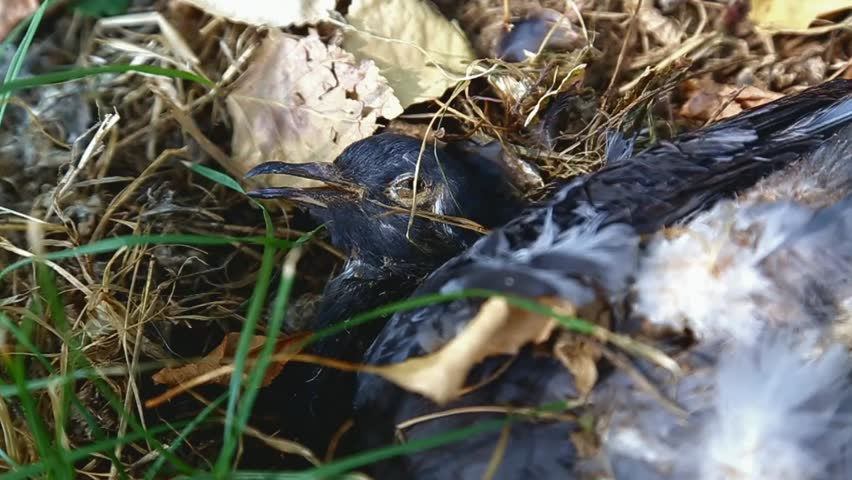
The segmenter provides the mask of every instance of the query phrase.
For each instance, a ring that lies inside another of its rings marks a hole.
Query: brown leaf
[[[379,117],[391,119],[402,113],[402,107],[372,61],[356,62],[352,55],[334,45],[326,46],[313,30],[307,37],[296,39],[273,28],[264,41],[251,64],[227,99],[228,108],[234,123],[232,143],[234,165],[231,170],[244,173],[262,161],[277,160],[298,163],[323,161],[331,163],[346,146],[373,133]],[[288,186],[316,185],[314,181],[289,178]]]
[[[597,382],[598,376],[597,363],[601,356],[600,350],[596,342],[589,337],[565,332],[559,338],[554,348],[555,355],[569,371],[573,377],[576,388],[581,395],[585,395],[589,393]]]
[[[32,13],[39,7],[39,0],[2,0],[0,3],[0,40],[5,39],[9,32],[17,26],[19,22],[23,20]]]
[[[662,14],[654,5],[654,2],[650,0],[627,0],[626,5],[629,12],[635,11],[637,7],[641,9],[637,12],[637,18],[640,28],[655,39],[660,44],[666,46],[678,44],[681,40],[683,33],[676,22],[671,18]]]
[[[682,106],[680,110],[680,115],[686,118],[703,121],[724,119],[738,114],[744,110],[765,104],[784,96],[781,94],[752,86],[740,87],[718,84],[708,79],[697,81],[689,81],[685,83],[688,99]]]
[[[446,403],[460,395],[469,372],[477,363],[490,356],[503,354],[514,355],[527,343],[541,343],[548,339],[558,324],[556,320],[517,308],[512,308],[504,298],[495,297],[486,301],[475,318],[471,320],[461,333],[439,350],[426,356],[410,359],[401,363],[380,367],[372,367],[367,371],[379,375],[405,389],[422,395],[440,404]]]
[[[218,346],[205,357],[196,362],[175,368],[164,368],[152,376],[154,382],[159,384],[174,385],[182,384],[225,365],[231,365],[240,337],[240,333],[228,333]],[[284,364],[273,362],[265,373],[262,385],[267,386],[283,369]],[[266,340],[266,336],[253,336],[249,352],[249,359],[253,360],[262,348]],[[224,375],[213,379],[211,383],[226,385],[230,382],[230,375]],[[279,347],[291,343],[290,339],[279,340]]]

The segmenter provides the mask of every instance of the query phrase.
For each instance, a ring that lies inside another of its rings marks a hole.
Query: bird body
[[[557,297],[576,306],[580,314],[623,303],[640,268],[642,237],[701,213],[718,202],[754,185],[757,181],[800,160],[852,120],[852,82],[840,80],[782,99],[704,129],[682,135],[565,185],[549,200],[530,208],[503,227],[492,232],[429,276],[414,295],[438,292],[448,293],[473,288],[493,290],[530,298]],[[466,405],[500,405],[516,407],[538,407],[541,400],[560,398],[577,389],[569,372],[557,362],[547,363],[525,348],[499,378],[440,408],[416,394],[406,392],[373,374],[359,373],[355,409],[363,423],[370,426],[363,435],[365,448],[386,444],[392,439],[393,426],[419,416]],[[464,299],[395,314],[366,353],[366,362],[376,364],[396,363],[435,351],[452,339],[476,313],[481,300]],[[549,441],[557,437],[568,440],[577,427],[570,422],[519,423],[509,429],[507,451],[513,452],[501,465],[494,478],[519,478],[535,471],[538,478],[569,478],[576,473],[576,459],[565,445]],[[463,466],[470,472],[484,472],[489,463],[500,433],[492,433],[482,438],[413,455],[378,467],[376,472],[402,474],[418,478],[472,478],[476,476],[442,477],[428,474],[425,465],[439,465],[444,473]],[[421,425],[406,430],[407,439],[422,438],[461,424],[472,424],[489,415],[467,414],[451,420],[441,417],[428,427]],[[490,358],[474,369],[468,383],[473,384],[495,371],[497,359]],[[518,389],[533,376],[536,387]],[[513,397],[506,392],[524,392]]]

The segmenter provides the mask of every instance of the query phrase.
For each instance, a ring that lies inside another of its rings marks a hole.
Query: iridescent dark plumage
[[[348,256],[343,271],[328,283],[311,328],[319,330],[409,295],[423,278],[443,262],[467,247],[481,235],[475,229],[450,223],[467,219],[487,228],[499,226],[520,211],[522,201],[502,165],[469,149],[439,148],[429,142],[421,154],[421,140],[396,134],[379,134],[354,143],[345,149],[334,163],[293,164],[270,162],[256,167],[247,175],[284,174],[322,181],[326,185],[310,188],[263,188],[248,193],[256,198],[285,198],[302,205],[317,222],[326,224],[332,244]],[[312,366],[287,366],[285,381],[297,385],[288,394],[286,413],[309,427],[301,439],[316,448],[325,448],[329,436],[346,418],[354,389],[354,379],[351,374]],[[383,322],[374,322],[322,340],[310,347],[311,353],[349,361],[359,361],[381,327]],[[415,172],[417,177],[416,215],[410,224],[410,211],[415,198],[414,186]],[[299,436],[291,426],[287,433]]]
[[[416,294],[457,291],[470,288],[496,290],[532,298],[559,297],[582,309],[599,303],[618,304],[627,292],[638,267],[641,236],[678,222],[756,183],[760,179],[799,160],[852,120],[852,82],[839,80],[785,98],[714,125],[656,145],[625,160],[565,185],[548,201],[531,209],[481,240],[431,275]],[[479,308],[480,300],[461,300],[394,315],[367,353],[367,363],[390,364],[434,351],[454,337]],[[563,398],[574,388],[570,376],[555,360],[533,356],[527,351],[497,380],[444,407],[501,404],[532,407]],[[510,432],[505,458],[496,478],[568,478],[573,468],[568,440],[574,425],[544,422],[515,424]],[[421,397],[407,393],[374,375],[360,374],[356,405],[363,428],[365,448],[390,443],[393,426],[410,418],[435,412],[439,408]],[[429,478],[448,478],[464,464],[467,478],[479,478],[487,466],[500,433],[490,433],[473,440],[413,455],[378,468],[377,473]],[[416,439],[482,420],[487,414],[467,414],[420,424],[405,431],[408,439]],[[472,384],[499,364],[487,359],[471,377]],[[532,376],[539,378],[538,388],[518,389],[519,383]],[[566,443],[551,441],[562,437]]]

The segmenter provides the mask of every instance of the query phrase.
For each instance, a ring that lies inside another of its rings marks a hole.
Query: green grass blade
[[[127,12],[129,5],[129,0],[75,0],[71,5],[75,11],[87,16],[96,17],[105,17],[121,15]]]
[[[80,256],[104,253],[116,251],[124,247],[144,245],[179,244],[212,246],[236,243],[246,243],[270,246],[275,248],[286,249],[298,244],[298,242],[277,239],[266,236],[238,237],[185,234],[153,234],[151,235],[136,235],[122,236],[101,240],[78,247],[45,254],[41,258],[48,260],[58,260]],[[31,264],[35,261],[35,257],[29,257],[15,262],[0,271],[0,280],[14,270]]]
[[[224,393],[217,398],[203,409],[193,420],[189,422],[186,426],[172,442],[167,451],[173,454],[181,446],[188,436],[200,426],[227,398],[227,393]],[[159,456],[149,469],[145,476],[145,480],[154,480],[157,474],[164,464],[166,460],[166,456]]]
[[[318,331],[292,348],[292,350],[300,349],[321,339],[355,328],[368,322],[400,312],[408,311],[440,303],[444,303],[467,298],[478,298],[503,297],[512,305],[535,313],[554,318],[567,329],[581,333],[589,334],[594,332],[596,328],[593,324],[579,318],[563,315],[546,306],[525,298],[504,294],[500,292],[482,289],[471,289],[451,293],[422,295],[386,305],[358,315]]]
[[[39,291],[47,304],[50,316],[56,329],[67,348],[68,354],[68,365],[72,372],[83,366],[89,361],[82,352],[82,346],[77,338],[73,333],[66,316],[63,302],[61,297],[52,271],[44,263],[37,263],[36,268]],[[73,383],[69,382],[61,385],[62,397],[59,415],[55,427],[56,445],[59,445],[71,413],[72,405],[75,405],[79,413],[88,418],[95,431],[103,433],[84,405],[76,397]],[[120,478],[126,479],[127,477],[124,467],[113,452],[109,451],[104,454],[110,459]]]
[[[216,86],[213,82],[205,78],[190,72],[176,69],[145,65],[116,64],[95,67],[71,69],[7,81],[0,85],[0,93],[7,98],[10,93],[18,90],[71,81],[98,75],[134,72],[180,79],[189,80],[210,88]]]
[[[109,451],[119,445],[127,444],[145,439],[146,434],[152,437],[157,435],[169,432],[176,426],[179,428],[184,427],[188,422],[181,422],[173,426],[164,425],[150,428],[147,432],[132,432],[120,438],[115,438],[74,449],[63,453],[63,460],[70,464],[81,461],[94,454]],[[35,478],[44,473],[46,469],[44,464],[41,462],[23,466],[15,471],[6,473],[0,476],[0,480],[9,480],[28,479]]]
[[[38,407],[38,403],[33,395],[27,388],[27,370],[26,357],[22,355],[4,355],[6,369],[12,377],[28,428],[32,436],[40,461],[53,478],[70,478],[74,467],[65,461],[54,446],[55,440],[51,437],[49,429]],[[46,315],[45,309],[40,298],[34,295],[32,307],[35,315],[42,316]],[[34,327],[34,320],[23,320],[23,334],[29,337]],[[42,273],[37,271],[37,278]],[[41,277],[38,282],[43,284]]]
[[[291,478],[308,479],[323,479],[347,473],[354,469],[362,467],[383,460],[439,447],[445,445],[458,442],[478,434],[499,430],[507,424],[508,419],[484,421],[470,427],[454,430],[422,439],[416,440],[400,445],[395,445],[357,454],[304,472],[299,472],[297,476]],[[241,478],[237,476],[233,478]]]
[[[24,390],[28,392],[74,385],[75,381],[84,379],[91,381],[111,406],[119,415],[128,419],[128,424],[133,431],[141,432],[145,440],[162,452],[164,457],[170,461],[175,467],[184,472],[191,472],[191,468],[169,452],[165,451],[161,443],[152,435],[148,433],[135,417],[125,410],[122,403],[114,394],[109,386],[102,380],[103,370],[89,365],[85,368],[78,368],[65,375],[60,375],[53,373],[53,367],[47,359],[30,340],[29,331],[20,329],[5,315],[0,312],[0,328],[4,328],[13,334],[17,341],[30,352],[43,365],[50,376],[46,378],[25,381]],[[88,425],[92,428],[95,438],[99,441],[105,440],[106,435],[99,426],[96,420],[89,413],[78,397],[74,394],[71,398],[74,406],[84,417]],[[0,396],[7,397],[20,396],[21,392],[18,386],[0,385]],[[137,372],[152,370],[161,366],[153,363],[149,365],[143,365],[138,368]],[[81,356],[84,361],[88,362],[85,356]],[[112,452],[108,452],[106,456],[112,456]],[[30,320],[29,325],[34,321]]]
[[[242,432],[236,420],[237,406],[241,393],[242,379],[249,351],[251,341],[264,306],[271,281],[274,265],[275,250],[267,245],[264,249],[261,265],[255,287],[251,299],[234,358],[234,369],[228,386],[229,396],[226,408],[226,414],[222,448],[214,466],[214,471],[217,477],[223,479],[229,478],[230,466]],[[272,238],[274,229],[271,218],[266,209],[259,204],[264,217],[267,238]]]
[[[243,194],[247,194],[242,187],[235,179],[224,173],[199,164],[191,163],[192,162],[182,161],[183,165],[187,168],[196,173],[203,176],[208,179]]]
[[[18,464],[12,459],[11,458],[4,449],[0,448],[0,461],[4,462],[13,469],[19,468]]]
[[[236,416],[236,431],[241,432],[245,429],[252,411],[253,406],[267,369],[270,365],[277,345],[278,335],[281,330],[296,273],[296,265],[302,251],[297,248],[290,252],[284,262],[283,271],[277,292],[273,303],[272,316],[268,325],[265,342],[247,381],[245,391],[240,401]]]
[[[282,480],[327,480],[333,478],[345,478],[346,474],[354,470],[376,462],[399,456],[412,454],[458,442],[482,433],[497,431],[509,424],[521,421],[530,415],[507,414],[504,418],[482,421],[470,426],[452,430],[426,438],[411,441],[404,444],[388,446],[357,454],[320,466],[301,472],[235,472],[231,478],[235,480],[253,480],[257,479]],[[531,417],[539,413],[565,411],[569,406],[569,402],[562,401],[541,406],[532,410]],[[195,480],[205,477],[191,477]]]
[[[68,347],[68,367],[73,370],[79,365],[79,347],[70,333],[70,329],[54,278],[52,277],[52,273],[46,265],[39,263],[36,267],[36,278],[39,288],[36,295],[40,295],[47,307],[47,311],[51,320],[62,340]],[[59,416],[54,425],[54,437],[55,445],[59,445],[65,433],[66,423],[70,416],[71,402],[73,395],[72,384],[68,383],[60,386],[61,396],[61,402],[59,406]]]
[[[9,93],[3,90],[8,84],[13,83],[23,66],[25,58],[40,23],[46,10],[51,3],[51,0],[45,0],[32,16],[23,39],[11,61],[5,76],[4,82],[0,87],[0,126],[3,120],[10,96]]]

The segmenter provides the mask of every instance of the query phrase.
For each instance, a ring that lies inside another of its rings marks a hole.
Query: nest
[[[470,77],[440,99],[412,107],[385,128],[452,140],[498,141],[531,197],[539,196],[547,184],[594,171],[606,161],[609,132],[637,132],[640,145],[722,118],[735,105],[742,108],[840,76],[852,77],[849,22],[818,24],[806,32],[769,35],[752,27],[741,2],[605,0],[579,2],[494,0],[438,3],[444,13],[457,20],[483,58],[471,66]],[[20,91],[13,97],[0,133],[0,267],[40,253],[69,249],[120,236],[178,234],[244,237],[265,235],[262,212],[241,195],[186,168],[186,161],[228,171],[232,124],[223,101],[265,35],[262,30],[225,21],[179,3],[137,1],[130,16],[93,20],[57,10],[50,14],[54,27],[37,36],[23,74],[36,75],[70,63],[85,67],[126,63],[180,68],[212,80],[214,89],[186,80],[126,73],[92,77],[81,81]],[[239,243],[198,247],[176,243],[168,246],[132,245],[115,251],[62,259],[47,264],[58,286],[67,330],[57,323],[56,313],[41,310],[45,295],[30,267],[13,270],[0,283],[0,311],[16,325],[33,324],[28,336],[49,365],[26,359],[29,379],[86,369],[100,372],[75,382],[70,391],[35,390],[36,406],[51,429],[57,428],[53,413],[69,394],[78,397],[81,407],[100,422],[101,435],[93,430],[79,411],[57,435],[68,448],[86,446],[101,436],[125,435],[131,427],[102,394],[104,387],[147,427],[195,417],[220,390],[210,387],[150,409],[143,402],[163,389],[150,382],[152,368],[206,354],[240,326],[261,265],[261,248]],[[511,21],[543,17],[553,28],[554,47],[521,64],[493,58]],[[40,460],[33,435],[17,399],[0,399],[1,448],[19,465]],[[287,432],[257,429],[273,411],[258,411],[247,433],[257,450],[244,456],[243,465],[287,465],[281,454],[317,460],[287,439]],[[295,297],[316,295],[338,266],[340,254],[321,241],[312,242],[299,268]],[[219,447],[220,432],[200,431],[180,455],[189,464],[203,465]],[[114,454],[130,472],[142,472],[156,457],[150,443],[138,442],[120,446]],[[298,213],[288,211],[277,224],[276,237],[294,240],[314,226]],[[79,474],[95,478],[111,471],[111,460],[95,453],[79,464]],[[29,351],[11,333],[4,333],[4,352]],[[329,42],[339,33],[333,25],[321,25],[319,35]],[[298,325],[311,308],[292,312],[287,324]],[[66,342],[75,342],[84,359],[71,357]],[[12,52],[7,45],[0,55],[0,67],[6,64]],[[177,434],[166,432],[162,443],[169,443]],[[304,36],[306,29],[292,29],[290,33]]]

